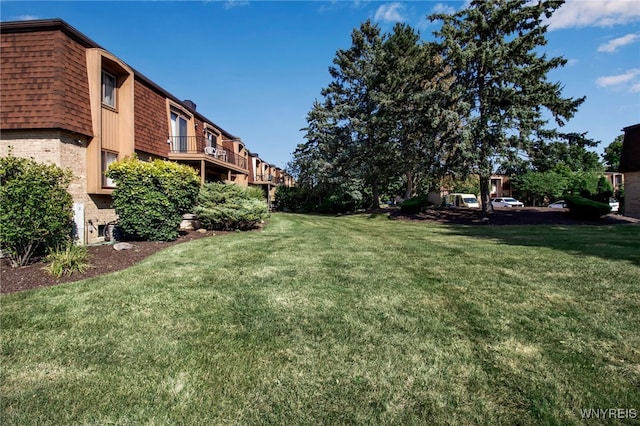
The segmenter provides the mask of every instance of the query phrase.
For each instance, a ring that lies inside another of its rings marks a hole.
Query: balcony
[[[241,169],[246,172],[247,168],[247,159],[229,150],[224,149],[221,145],[207,147],[206,141],[204,137],[183,136],[170,136],[167,142],[170,146],[169,151],[169,157],[174,160],[205,159],[221,165],[228,165],[233,169]]]
[[[256,183],[268,183],[274,185],[279,185],[284,183],[284,178],[282,177],[277,177],[271,174],[261,174],[255,176],[254,181]]]

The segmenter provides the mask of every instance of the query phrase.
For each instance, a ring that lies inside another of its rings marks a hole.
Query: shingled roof
[[[640,171],[640,124],[636,124],[622,129],[624,132],[624,138],[619,170],[621,172],[635,172]]]

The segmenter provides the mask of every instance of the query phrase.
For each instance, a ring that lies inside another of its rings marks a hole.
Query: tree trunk
[[[370,208],[373,209],[378,209],[380,206],[379,193],[377,179],[374,178],[371,185],[372,193],[372,203]]]
[[[406,173],[407,185],[404,197],[405,200],[411,198],[413,194],[414,188],[414,175],[413,171],[407,171]]]
[[[480,183],[481,201],[482,214],[492,213],[493,209],[490,200],[490,175],[486,176],[480,175],[479,178]]]

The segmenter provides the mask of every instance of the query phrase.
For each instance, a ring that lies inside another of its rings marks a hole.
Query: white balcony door
[[[187,122],[186,118],[176,113],[172,112],[171,115],[171,121],[173,141],[172,151],[183,152],[187,152]]]

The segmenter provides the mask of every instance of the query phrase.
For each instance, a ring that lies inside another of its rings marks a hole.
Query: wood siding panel
[[[119,152],[119,118],[118,113],[107,108],[102,108],[102,147],[103,149],[115,152]]]

